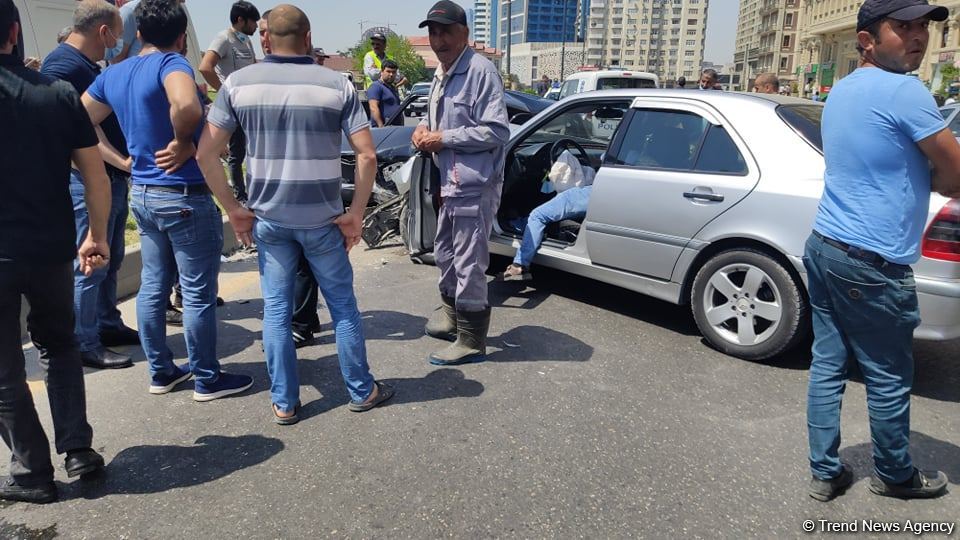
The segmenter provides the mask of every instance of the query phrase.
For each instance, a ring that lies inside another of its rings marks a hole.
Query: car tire
[[[792,349],[806,337],[809,331],[809,306],[800,281],[782,264],[766,253],[751,249],[735,249],[721,252],[713,256],[700,268],[693,282],[690,301],[695,321],[700,331],[710,344],[723,353],[749,360],[766,360]]]

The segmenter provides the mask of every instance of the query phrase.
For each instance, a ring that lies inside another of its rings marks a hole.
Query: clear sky
[[[371,26],[389,26],[397,33],[408,36],[425,35],[425,31],[416,27],[436,0],[295,0],[290,2],[303,9],[311,20],[314,45],[325,49],[328,53],[348,49],[358,41],[361,33],[361,26],[365,29]],[[710,0],[706,41],[705,60],[717,63],[732,62],[738,6],[738,0]],[[187,6],[191,14],[201,48],[205,49],[217,33],[229,26],[229,10],[234,0],[187,0]],[[280,3],[276,0],[251,0],[262,12]],[[467,0],[458,0],[459,4],[468,9],[474,2]]]

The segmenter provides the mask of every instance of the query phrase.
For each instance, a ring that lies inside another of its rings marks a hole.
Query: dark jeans
[[[301,333],[315,332],[319,330],[320,324],[317,312],[318,306],[318,285],[310,268],[308,260],[301,254],[299,261],[294,283],[294,298],[292,322],[292,329]]]
[[[841,404],[851,361],[856,362],[863,377],[866,389],[875,471],[887,483],[899,483],[911,478],[913,467],[909,452],[910,400],[914,370],[912,352],[913,332],[920,322],[916,284],[910,266],[863,260],[865,255],[854,250],[841,250],[814,234],[807,241],[804,261],[808,274],[808,285],[815,337],[808,392],[807,420],[812,474],[821,479],[833,478],[842,472],[839,456]]]
[[[248,201],[248,194],[246,190],[245,179],[242,166],[245,158],[246,146],[246,141],[244,132],[238,127],[231,137],[229,144],[229,156],[227,160],[229,174],[235,197],[242,203]]]
[[[37,264],[0,260],[0,435],[12,453],[10,474],[18,484],[29,486],[52,481],[54,472],[51,464],[49,443],[39,420],[26,379],[25,361],[20,340],[21,295],[25,296],[30,306],[27,322],[30,335],[40,354],[40,363],[43,370],[53,420],[57,453],[92,446],[92,429],[87,420],[83,371],[74,331],[73,286],[73,263]]]

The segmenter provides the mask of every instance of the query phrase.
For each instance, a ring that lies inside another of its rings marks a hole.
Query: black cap
[[[448,0],[441,0],[435,4],[429,11],[425,20],[419,24],[420,29],[426,26],[431,22],[444,25],[459,24],[467,27],[467,20],[465,11],[457,4]]]
[[[387,40],[384,34],[380,33],[375,33],[370,36],[370,40],[377,40],[381,41],[386,42]]]
[[[890,18],[901,21],[909,21],[925,17],[934,21],[945,21],[949,15],[948,8],[941,6],[930,6],[927,0],[865,0],[859,9],[856,28],[858,32],[885,18]]]

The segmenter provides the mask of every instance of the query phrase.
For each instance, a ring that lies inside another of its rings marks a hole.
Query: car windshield
[[[617,77],[615,78],[602,78],[597,81],[597,90],[612,89],[625,89],[648,88],[656,88],[655,81],[644,78],[637,78]]]
[[[821,119],[824,106],[799,104],[795,105],[782,105],[777,108],[777,114],[805,140],[820,152],[823,153],[823,144],[821,134]]]

